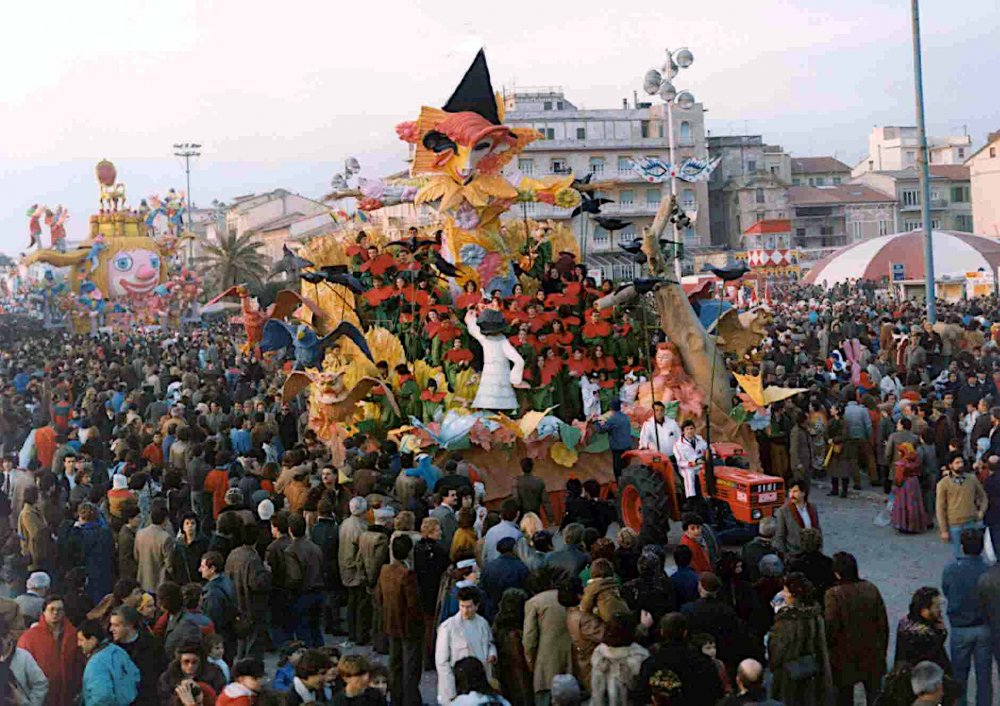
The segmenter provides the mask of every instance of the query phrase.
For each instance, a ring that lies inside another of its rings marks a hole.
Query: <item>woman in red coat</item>
[[[44,702],[45,706],[70,706],[74,704],[81,688],[85,659],[78,647],[76,629],[65,616],[65,606],[60,596],[50,595],[44,602],[41,620],[22,634],[16,646],[29,651],[49,681],[48,694]]]

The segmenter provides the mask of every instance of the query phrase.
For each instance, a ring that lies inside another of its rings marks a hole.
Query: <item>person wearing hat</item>
[[[51,581],[48,574],[40,571],[30,573],[26,581],[26,591],[14,599],[18,606],[28,625],[39,620],[43,608],[45,596],[49,590]]]
[[[349,503],[350,516],[344,520],[339,529],[338,563],[340,568],[341,580],[348,592],[347,618],[348,632],[348,641],[356,645],[368,644],[371,615],[364,564],[359,554],[359,539],[369,527],[365,517],[368,508],[367,501],[362,497],[353,497]]]
[[[525,361],[503,333],[506,328],[506,320],[501,312],[493,309],[485,309],[478,316],[475,310],[470,308],[466,313],[465,322],[469,334],[479,342],[483,349],[483,369],[480,375],[480,381],[472,407],[476,409],[507,410],[515,410],[519,407],[514,388],[526,387],[523,379]]]

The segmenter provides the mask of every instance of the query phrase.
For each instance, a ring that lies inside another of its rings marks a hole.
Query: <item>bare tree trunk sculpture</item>
[[[669,217],[674,201],[673,197],[662,202],[651,227],[645,228],[643,248],[654,276],[669,280],[655,291],[655,300],[661,327],[671,341],[678,346],[684,369],[705,395],[706,404],[711,397],[710,419],[712,424],[712,440],[727,440],[738,444],[743,448],[752,469],[760,470],[760,457],[756,437],[747,425],[737,424],[729,415],[732,408],[732,395],[725,362],[722,353],[700,322],[672,268],[664,259],[658,242],[669,224]]]

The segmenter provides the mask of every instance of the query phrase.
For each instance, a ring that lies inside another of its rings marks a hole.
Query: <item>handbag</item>
[[[814,677],[819,674],[819,664],[816,656],[812,654],[808,654],[800,657],[785,664],[784,667],[786,675],[791,681],[796,682],[803,681]]]

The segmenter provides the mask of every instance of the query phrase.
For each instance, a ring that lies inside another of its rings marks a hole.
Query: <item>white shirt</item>
[[[799,515],[802,520],[804,528],[811,528],[811,519],[809,514],[807,505],[800,507],[796,505],[795,508]]]
[[[652,417],[643,423],[641,428],[638,447],[642,449],[652,449],[668,455],[673,455],[675,446],[681,435],[680,427],[675,420],[665,416],[663,423],[657,424]]]

